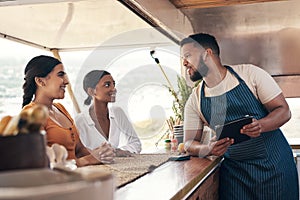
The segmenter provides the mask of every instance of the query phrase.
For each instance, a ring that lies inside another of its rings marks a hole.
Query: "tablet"
[[[179,155],[170,157],[169,160],[170,161],[179,161],[190,160],[190,155],[185,154],[183,155]]]
[[[240,129],[242,129],[242,127],[248,124],[252,123],[252,121],[253,117],[251,116],[246,115],[245,117],[232,121],[223,125],[217,125],[215,126],[215,130],[218,140],[228,137],[234,139],[234,144],[236,144],[250,139],[251,138],[247,135],[243,134],[240,133]]]

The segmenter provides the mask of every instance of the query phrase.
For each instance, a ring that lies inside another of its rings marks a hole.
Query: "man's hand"
[[[209,144],[210,154],[210,155],[221,156],[227,151],[228,147],[234,143],[234,139],[226,138],[224,138],[220,140],[216,141],[214,137],[210,142]]]
[[[253,119],[252,123],[249,124],[244,126],[241,130],[241,133],[249,136],[250,137],[255,138],[253,137],[258,137],[260,136],[262,131],[262,127],[259,121],[255,119]]]

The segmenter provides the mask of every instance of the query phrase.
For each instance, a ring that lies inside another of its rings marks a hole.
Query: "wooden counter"
[[[192,157],[191,160],[185,161],[170,161],[157,168],[152,172],[147,174],[133,182],[126,185],[116,190],[115,195],[115,200],[121,200],[125,199],[132,200],[145,200],[149,199],[153,200],[184,199],[218,199],[219,169],[219,164],[222,158],[200,158]]]

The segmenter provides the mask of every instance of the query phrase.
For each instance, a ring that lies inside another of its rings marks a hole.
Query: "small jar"
[[[175,138],[171,140],[171,149],[173,152],[177,151],[178,142],[176,138]]]
[[[165,149],[170,150],[171,148],[171,140],[170,139],[166,139],[165,142]]]

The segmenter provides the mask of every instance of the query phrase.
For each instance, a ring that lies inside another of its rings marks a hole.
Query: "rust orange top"
[[[76,157],[76,145],[79,141],[79,137],[77,129],[73,120],[71,116],[62,104],[58,103],[53,103],[54,106],[59,110],[70,120],[72,124],[71,127],[62,127],[59,125],[49,117],[44,127],[45,132],[46,130],[47,145],[50,146],[55,143],[62,145],[67,149],[68,153],[68,158],[66,159],[75,159]],[[29,103],[31,104],[26,105],[23,109],[27,109],[31,107],[36,104],[33,102]]]

